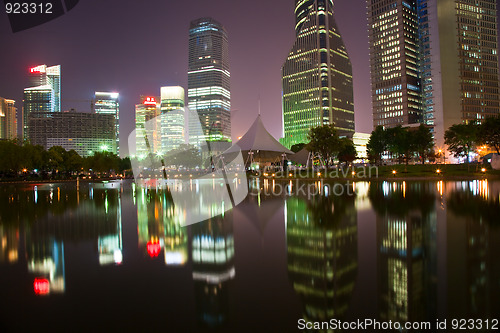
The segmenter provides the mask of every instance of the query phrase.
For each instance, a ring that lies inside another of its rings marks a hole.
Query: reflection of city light
[[[45,295],[49,294],[50,290],[50,284],[48,280],[44,278],[35,278],[34,283],[34,291],[36,295]]]
[[[156,257],[159,255],[161,248],[159,241],[149,241],[147,244],[147,251],[151,258]]]
[[[437,185],[437,189],[440,194],[441,197],[443,194],[443,182],[442,180],[438,182]]]

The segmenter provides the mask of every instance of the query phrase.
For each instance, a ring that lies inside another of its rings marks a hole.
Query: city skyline
[[[15,100],[19,107],[22,102],[22,88],[26,86],[25,70],[41,63],[60,63],[65,74],[63,85],[62,110],[75,108],[79,111],[89,111],[89,105],[95,90],[119,91],[122,99],[121,144],[126,154],[126,140],[134,125],[134,107],[137,102],[137,96],[154,94],[158,87],[168,85],[179,85],[187,88],[187,41],[189,22],[198,17],[211,16],[224,23],[229,33],[232,89],[232,110],[239,111],[233,120],[233,138],[241,136],[257,115],[260,101],[263,119],[272,134],[278,138],[281,131],[281,91],[280,68],[289,51],[295,37],[293,7],[293,1],[277,0],[270,5],[263,1],[255,3],[237,5],[230,1],[221,1],[217,4],[198,1],[194,4],[154,4],[148,16],[143,18],[135,16],[137,7],[117,1],[102,3],[89,1],[81,4],[66,15],[44,25],[13,35],[6,19],[0,22],[0,42],[10,44],[11,52],[2,56],[6,65],[0,66],[0,74],[10,80],[0,83],[0,96]],[[355,3],[344,0],[334,2],[338,25],[352,59],[354,79],[354,100],[356,116],[356,132],[370,132],[372,127],[371,113],[366,3],[362,1]],[[152,19],[160,9],[179,13],[173,20],[156,22]],[[161,52],[150,54],[131,47],[133,43],[158,45]],[[88,25],[90,15],[106,18],[100,26]],[[109,20],[109,16],[118,5],[123,13],[120,18]],[[163,31],[165,36],[159,44],[151,31]],[[248,29],[256,14],[263,16],[261,23]],[[261,12],[258,5],[265,5],[268,10]],[[89,51],[96,56],[89,57]],[[138,23],[126,25],[130,21]]]

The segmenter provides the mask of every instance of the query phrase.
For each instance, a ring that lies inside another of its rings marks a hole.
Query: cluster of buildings
[[[444,150],[444,131],[454,124],[473,121],[479,123],[487,117],[500,114],[500,89],[499,85],[496,0],[368,0],[367,5],[373,116],[373,127],[418,126],[423,123],[432,130],[437,148]],[[286,147],[306,142],[310,128],[332,123],[340,135],[353,138],[360,154],[365,154],[369,134],[355,133],[352,64],[335,21],[333,0],[295,0],[296,40],[282,68],[282,100],[283,128],[281,142]],[[135,108],[136,144],[129,152],[139,158],[152,154],[165,154],[185,143],[198,145],[205,141],[231,143],[230,76],[227,32],[221,24],[210,17],[191,21],[189,32],[189,48],[187,104],[191,113],[187,112],[184,89],[178,86],[160,87],[160,93],[141,97]],[[22,120],[23,138],[47,148],[57,144],[85,155],[101,150],[119,153],[119,93],[95,92],[91,113],[61,112],[61,67],[41,65],[30,69],[32,86],[25,89]],[[0,99],[0,138],[16,137],[16,109],[12,100]]]

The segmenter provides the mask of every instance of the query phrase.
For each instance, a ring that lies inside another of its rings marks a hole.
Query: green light
[[[103,151],[107,151],[108,150],[108,146],[107,145],[103,145],[99,148]]]

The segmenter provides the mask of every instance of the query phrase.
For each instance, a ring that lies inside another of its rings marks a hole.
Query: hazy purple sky
[[[267,128],[277,138],[281,133],[281,67],[294,41],[294,0],[288,0],[198,0],[184,1],[162,0],[136,1],[110,0],[83,0],[72,10],[62,17],[38,27],[18,33],[12,33],[5,12],[0,12],[0,44],[2,48],[0,67],[0,97],[15,99],[20,110],[22,106],[22,93],[27,84],[27,69],[32,66],[42,64],[62,66],[62,110],[75,108],[79,111],[89,111],[93,91],[118,91],[121,96],[121,113],[120,126],[122,151],[126,151],[127,136],[134,127],[134,105],[139,103],[139,95],[159,95],[160,86],[180,85],[187,89],[188,30],[190,21],[205,16],[210,16],[222,23],[228,31],[231,69],[232,136],[236,138],[244,133],[258,113],[259,97],[262,117]],[[372,125],[370,94],[366,8],[364,0],[337,0],[335,13],[337,22],[353,64],[356,131],[370,132]]]

